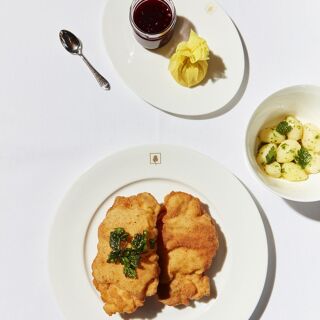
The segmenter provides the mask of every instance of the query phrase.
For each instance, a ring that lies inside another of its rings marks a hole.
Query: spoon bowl
[[[59,34],[60,40],[63,46],[66,50],[72,54],[82,55],[82,44],[79,38],[77,38],[74,34],[69,31],[65,30],[61,30]]]

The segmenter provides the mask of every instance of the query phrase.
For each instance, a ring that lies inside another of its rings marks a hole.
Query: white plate
[[[219,225],[222,232],[220,236],[221,248],[209,274],[216,274],[213,280],[217,291],[217,297],[205,302],[196,302],[194,307],[180,308],[164,307],[153,297],[134,315],[136,319],[192,319],[247,320],[253,312],[262,292],[266,277],[268,259],[266,234],[259,212],[247,191],[236,178],[213,160],[192,150],[174,146],[156,145],[138,147],[117,153],[102,160],[80,178],[66,195],[58,211],[52,228],[49,246],[49,269],[55,294],[65,316],[69,320],[108,319],[102,308],[103,305],[92,284],[91,267],[96,251],[98,226],[105,216],[106,211],[117,195],[130,195],[145,191],[151,192],[161,202],[164,196],[173,190],[185,191],[197,196],[208,205],[211,213]],[[158,162],[153,164],[154,155],[158,157]],[[121,319],[120,315],[115,315],[112,319]]]
[[[237,29],[229,17],[216,2],[208,0],[174,0],[179,18],[173,39],[163,48],[156,52],[146,50],[134,39],[132,29],[129,22],[129,10],[132,0],[107,0],[103,21],[103,36],[107,51],[114,66],[128,86],[142,98],[154,106],[165,111],[179,115],[192,116],[209,114],[225,106],[235,96],[241,85],[244,75],[245,64],[243,47]],[[204,84],[191,89],[183,87],[175,82],[168,70],[169,58],[176,47],[177,43],[188,38],[190,29],[190,22],[192,23],[196,32],[201,36],[206,39],[210,48],[216,57],[211,60],[209,74],[214,76],[214,81],[209,80]],[[225,66],[224,77],[221,72]]]

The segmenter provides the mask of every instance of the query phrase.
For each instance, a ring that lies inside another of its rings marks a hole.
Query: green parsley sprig
[[[122,228],[117,228],[110,233],[110,237],[109,244],[112,250],[108,257],[107,262],[110,263],[120,263],[124,266],[123,271],[125,276],[132,279],[137,278],[137,269],[142,255],[147,249],[147,243],[148,233],[149,232],[145,231],[141,234],[139,233],[135,235],[130,243],[128,243],[129,234]],[[153,250],[155,243],[155,239],[149,239],[150,247]],[[154,241],[154,245],[150,244]]]

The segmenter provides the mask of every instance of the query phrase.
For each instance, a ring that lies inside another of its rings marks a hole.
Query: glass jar
[[[130,8],[130,22],[134,32],[135,39],[144,47],[148,49],[156,49],[166,44],[172,36],[177,19],[175,7],[172,0],[134,0]]]

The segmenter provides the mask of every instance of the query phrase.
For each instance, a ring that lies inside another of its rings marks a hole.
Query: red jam
[[[135,10],[133,16],[134,21],[138,28],[142,31],[149,34],[157,34],[162,32],[167,29],[172,21],[172,12],[168,4],[161,0],[145,0],[138,5]]]
[[[130,21],[133,28],[135,38],[141,45],[148,49],[155,49],[160,47],[167,43],[171,37],[173,33],[176,21],[176,14],[174,5],[172,0],[134,0],[130,10]]]

